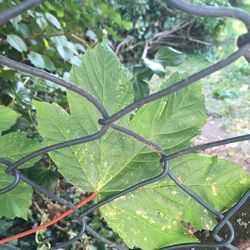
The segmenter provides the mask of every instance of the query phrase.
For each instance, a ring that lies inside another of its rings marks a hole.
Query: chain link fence
[[[219,248],[230,249],[239,249],[232,244],[235,237],[235,231],[230,221],[230,219],[247,200],[250,196],[250,189],[244,194],[238,202],[224,215],[212,207],[197,194],[192,191],[183,183],[169,170],[168,165],[169,160],[176,158],[188,153],[195,152],[218,146],[250,139],[250,134],[190,147],[174,153],[166,154],[162,148],[155,143],[148,140],[142,136],[124,127],[115,124],[113,123],[132,111],[141,107],[146,104],[175,92],[233,63],[241,57],[245,57],[250,63],[250,16],[245,12],[239,9],[234,8],[208,7],[201,7],[195,6],[183,0],[168,0],[167,2],[173,7],[190,14],[209,17],[229,17],[241,20],[246,25],[248,32],[238,38],[238,50],[226,58],[211,66],[158,92],[148,96],[133,103],[124,108],[120,111],[110,116],[104,107],[97,98],[85,90],[78,87],[60,78],[46,72],[21,63],[0,55],[0,64],[4,65],[16,70],[28,73],[41,78],[51,81],[76,93],[85,98],[95,106],[103,116],[99,121],[101,128],[97,133],[80,138],[49,146],[27,155],[16,162],[12,162],[4,158],[0,158],[0,162],[6,166],[6,173],[15,176],[13,183],[0,191],[0,195],[13,190],[21,180],[28,184],[39,192],[51,199],[73,210],[75,215],[81,223],[81,228],[78,234],[70,240],[57,245],[52,249],[60,249],[69,246],[82,237],[86,233],[98,239],[113,248],[122,250],[127,249],[108,240],[92,229],[85,221],[85,216],[104,205],[120,197],[141,187],[160,180],[167,175],[172,181],[197,202],[213,214],[219,222],[213,230],[214,242],[188,243],[165,247],[160,250],[193,249],[191,248],[202,249],[208,248],[213,249]],[[132,137],[142,143],[153,149],[160,155],[159,160],[162,166],[162,173],[145,181],[141,182],[91,206],[82,213],[74,204],[51,193],[41,187],[23,175],[18,169],[23,164],[38,156],[45,154],[52,151],[75,145],[97,140],[107,133],[111,128]],[[12,18],[43,1],[27,0],[22,3],[1,13],[0,18],[0,24],[2,25]],[[222,238],[219,234],[221,230],[225,225],[228,229],[229,233],[226,239]],[[0,244],[0,248],[5,249],[20,249],[7,244]]]

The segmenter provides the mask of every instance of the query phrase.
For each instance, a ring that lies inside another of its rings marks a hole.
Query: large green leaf
[[[2,105],[0,105],[0,134],[1,136],[1,132],[10,128],[16,121],[16,120],[20,115],[11,109]]]
[[[70,182],[87,191],[98,191],[107,192],[120,190],[143,179],[146,179],[160,171],[159,163],[155,166],[155,162],[159,161],[157,155],[146,149],[144,145],[129,137],[123,135],[111,129],[107,135],[103,136],[100,140],[50,153],[51,156],[59,168],[59,170]],[[185,92],[180,92],[169,97],[162,101],[156,101],[151,112],[139,120],[143,113],[139,110],[130,123],[128,117],[124,118],[118,122],[139,132],[151,139],[157,137],[163,146],[169,149],[173,149],[177,147],[182,148],[190,142],[190,138],[194,137],[206,120],[203,100],[201,96],[200,86],[196,86],[188,88]],[[132,91],[132,87],[125,70],[120,63],[112,51],[105,44],[100,44],[94,49],[87,52],[82,59],[82,63],[80,67],[74,66],[71,72],[71,81],[95,94],[104,105],[110,113],[116,112],[133,100]],[[70,108],[70,115],[56,104],[36,103],[39,127],[39,131],[45,140],[45,145],[47,145],[94,133],[99,129],[98,120],[101,116],[92,105],[83,98],[69,92],[67,92]],[[165,108],[167,100],[172,103],[175,101],[178,102],[182,97],[183,101],[176,108],[174,117],[169,109],[160,116],[160,114]],[[191,105],[192,117],[185,122],[185,132],[180,126],[181,119],[178,120],[178,114],[182,115],[186,108],[187,114]],[[154,127],[160,118],[161,126],[159,131]],[[172,129],[174,122],[178,128]],[[172,81],[177,77],[171,77]],[[131,179],[131,173],[135,176]],[[195,112],[198,114],[193,118]],[[142,111],[147,111],[147,109],[142,109]],[[158,114],[157,118],[154,114]]]
[[[142,145],[135,143],[133,139],[118,136],[118,131],[111,131],[100,140],[83,145],[68,148],[55,152],[50,153],[51,157],[56,163],[61,173],[70,181],[79,187],[87,191],[100,190],[112,178],[111,171],[114,175],[119,173],[122,168],[126,167],[128,161],[133,158],[135,152],[128,150],[130,146],[136,153],[142,149]],[[107,109],[113,113],[119,110],[133,100],[132,91],[132,85],[129,83],[125,68],[121,65],[111,49],[104,44],[100,44],[93,50],[89,50],[83,57],[81,67],[74,66],[72,70],[71,77],[72,81],[84,87],[96,95],[104,104]],[[45,140],[46,145],[82,136],[93,133],[100,129],[97,122],[100,117],[99,113],[89,102],[75,94],[67,93],[70,106],[70,115],[57,105],[53,104],[40,103],[36,103],[39,127],[38,128]],[[92,84],[94,81],[96,85]],[[118,156],[123,155],[123,157]]]
[[[135,192],[114,202],[102,209],[104,216],[113,228],[117,230],[129,246],[138,246],[147,249],[151,249],[168,244],[192,241],[196,238],[187,234],[184,228],[180,226],[181,221],[191,223],[197,228],[212,228],[215,219],[205,213],[203,218],[199,218],[204,210],[196,203],[189,202],[193,205],[188,207],[189,198],[177,188],[171,181],[165,181]],[[158,155],[144,145],[117,131],[110,129],[108,133],[98,140],[81,145],[65,148],[49,154],[56,164],[60,173],[70,182],[85,191],[94,191],[99,193],[98,199],[102,199],[129,186],[156,175],[161,172]],[[116,122],[158,143],[168,152],[178,150],[190,145],[192,139],[206,122],[206,114],[200,85],[196,84],[142,107],[134,114],[132,119],[128,116]],[[70,75],[70,80],[77,85],[87,90],[96,96],[103,104],[111,115],[133,101],[132,85],[129,81],[129,75],[110,48],[105,44],[99,44],[93,49],[89,49],[82,58],[80,66],[73,66]],[[219,197],[216,206],[220,203],[226,205],[218,208],[221,210],[232,205],[249,184],[247,178],[236,164],[229,163],[227,168],[223,161],[216,162],[214,158],[192,155],[171,162],[171,167],[176,175],[202,195],[206,200],[214,202],[213,189],[214,182],[222,185],[214,187],[219,191],[232,195]],[[74,93],[67,92],[70,109],[70,114],[56,104],[41,103],[36,102],[38,125],[39,132],[44,137],[44,146],[87,135],[97,132],[100,128],[97,122],[101,115],[89,102]],[[170,85],[180,79],[180,75],[176,73],[167,81],[163,83],[162,88]],[[155,202],[159,208],[158,218],[150,219],[147,213],[155,213]],[[168,217],[168,211],[172,214],[178,212],[178,217]],[[220,169],[224,173],[220,176],[216,175]],[[233,173],[229,181],[227,173]],[[226,184],[236,182],[236,186]],[[148,199],[142,195],[147,194]],[[140,235],[138,231],[143,231]]]
[[[187,195],[171,181],[167,177],[163,181],[145,187],[120,198],[100,209],[102,213],[111,226],[125,241],[130,248],[139,247],[145,250],[156,249],[168,245],[186,242],[193,242],[198,240],[194,236],[189,234],[186,225],[190,223],[192,228],[201,229],[212,229],[216,222],[214,217],[205,209]],[[237,201],[242,193],[250,186],[250,180],[237,164],[223,160],[219,160],[215,157],[207,157],[190,154],[170,162],[170,168],[176,176],[180,179],[190,188],[199,194],[208,202],[218,210],[223,211]]]

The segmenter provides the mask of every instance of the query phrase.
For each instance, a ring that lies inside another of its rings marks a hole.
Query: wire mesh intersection
[[[120,197],[141,187],[160,180],[167,175],[181,189],[201,205],[209,211],[218,219],[218,223],[213,232],[214,242],[190,243],[176,245],[160,248],[164,250],[188,249],[195,248],[200,249],[209,248],[214,249],[216,248],[239,249],[231,244],[235,236],[235,231],[229,220],[247,200],[250,196],[250,189],[244,194],[238,202],[224,215],[217,211],[205,201],[197,194],[191,190],[174,175],[168,168],[168,161],[186,154],[198,151],[235,142],[250,140],[250,134],[230,138],[223,140],[208,143],[187,148],[171,154],[166,154],[160,146],[140,135],[124,127],[114,124],[115,121],[146,104],[175,92],[231,64],[243,56],[249,61],[250,55],[250,40],[249,36],[250,24],[250,16],[245,12],[239,9],[233,8],[205,7],[200,7],[190,4],[183,0],[168,0],[168,3],[177,9],[194,15],[214,17],[222,17],[224,16],[236,18],[244,22],[249,32],[241,36],[238,40],[239,49],[228,57],[187,78],[180,81],[171,86],[137,101],[129,105],[118,112],[110,116],[105,108],[96,97],[87,91],[76,86],[60,78],[38,69],[21,63],[0,55],[0,64],[7,66],[16,70],[28,73],[53,82],[66,88],[80,95],[85,98],[95,106],[103,117],[98,121],[101,127],[99,131],[94,134],[49,146],[27,155],[15,162],[0,158],[0,163],[6,165],[6,172],[15,177],[12,183],[8,186],[0,190],[0,195],[10,191],[16,187],[21,180],[39,192],[51,199],[73,210],[81,225],[81,229],[77,235],[68,241],[56,245],[53,249],[58,249],[66,247],[70,245],[79,239],[86,233],[97,238],[113,248],[121,250],[128,249],[110,241],[92,229],[85,221],[85,216],[104,205]],[[21,174],[18,168],[23,164],[38,156],[55,150],[96,140],[100,138],[107,133],[109,129],[114,129],[129,136],[155,150],[159,156],[159,162],[162,166],[162,171],[159,175],[134,185],[89,207],[88,209],[81,213],[79,209],[72,203],[51,193]],[[27,0],[20,4],[7,10],[6,13],[0,13],[0,24],[6,23],[10,18],[14,17],[42,1],[32,0]],[[224,226],[227,226],[230,235],[225,239],[218,235]],[[7,244],[0,244],[0,248],[5,249],[20,249]]]

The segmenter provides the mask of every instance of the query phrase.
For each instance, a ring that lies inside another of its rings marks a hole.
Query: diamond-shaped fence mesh
[[[6,173],[15,176],[13,183],[0,191],[0,195],[15,189],[19,182],[22,181],[28,184],[39,192],[51,199],[73,210],[75,215],[81,223],[81,228],[79,233],[71,239],[65,242],[57,244],[53,249],[59,249],[69,246],[82,237],[85,233],[97,238],[115,249],[127,249],[105,238],[91,228],[85,221],[85,217],[93,211],[110,202],[139,188],[160,180],[167,175],[181,189],[202,206],[212,213],[218,219],[218,224],[213,230],[214,242],[188,243],[160,248],[165,250],[186,249],[203,249],[207,248],[216,249],[239,249],[231,244],[235,236],[235,231],[230,221],[230,219],[247,200],[250,196],[250,188],[231,209],[224,214],[219,212],[211,206],[197,194],[191,190],[174,175],[168,167],[168,161],[189,153],[198,151],[235,142],[250,140],[250,134],[244,135],[200,145],[190,147],[180,151],[168,154],[157,144],[130,130],[124,127],[115,124],[113,123],[132,111],[141,107],[146,104],[175,92],[233,63],[241,57],[245,57],[249,62],[250,54],[250,16],[245,12],[239,9],[223,7],[201,7],[195,6],[183,0],[168,0],[167,2],[173,7],[190,14],[206,17],[228,17],[240,19],[247,26],[248,32],[238,38],[238,50],[224,59],[204,69],[199,72],[168,87],[156,93],[152,94],[129,105],[113,115],[109,115],[105,108],[95,96],[85,90],[78,87],[60,78],[41,70],[21,63],[0,55],[0,64],[4,65],[19,71],[25,72],[44,79],[51,81],[72,91],[85,98],[90,102],[99,110],[103,117],[98,122],[102,128],[96,133],[80,138],[49,146],[29,154],[15,162],[12,162],[4,158],[0,158],[0,162],[6,166]],[[132,186],[106,199],[96,203],[81,213],[79,209],[72,203],[55,195],[41,187],[25,176],[18,169],[21,165],[40,155],[56,150],[75,145],[85,143],[99,139],[111,129],[116,130],[133,138],[153,149],[159,154],[159,160],[162,166],[162,173],[156,176]],[[0,24],[2,25],[12,18],[43,1],[33,0],[27,0],[22,3],[1,13],[0,18]],[[222,238],[219,234],[221,230],[225,225],[228,229],[229,233],[226,238]],[[7,244],[0,244],[0,248],[5,249],[20,249]]]

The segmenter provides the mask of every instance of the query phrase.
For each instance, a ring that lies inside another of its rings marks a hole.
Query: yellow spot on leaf
[[[246,184],[247,180],[246,178],[241,178],[240,180],[240,184]]]
[[[211,186],[212,190],[212,194],[215,196],[217,196],[217,191],[215,185],[213,185]]]

